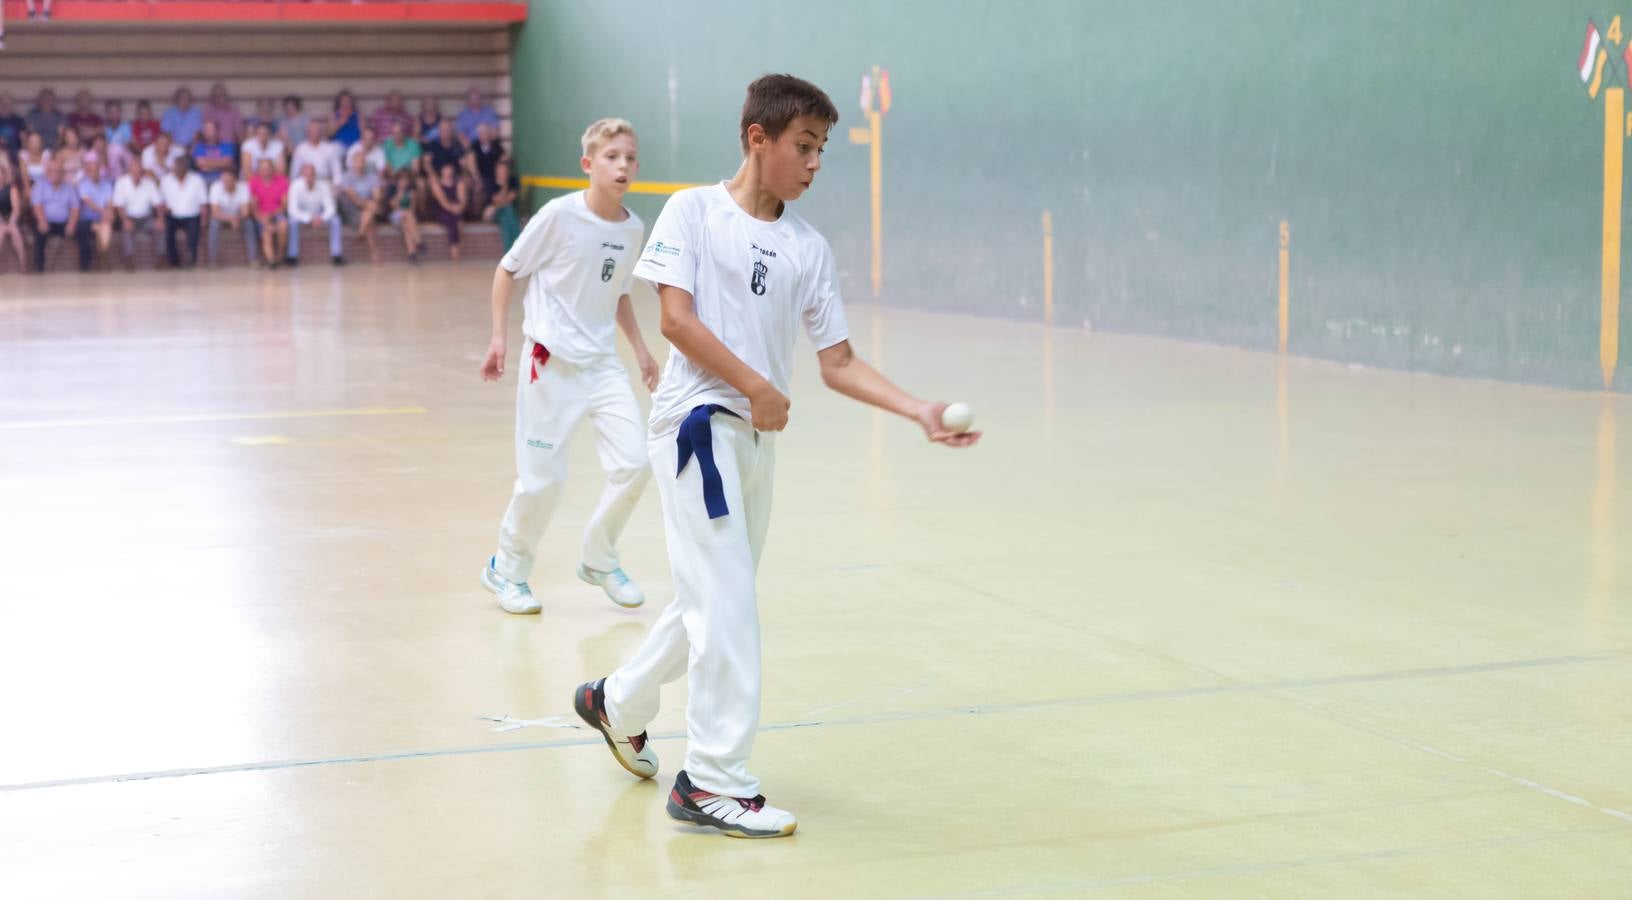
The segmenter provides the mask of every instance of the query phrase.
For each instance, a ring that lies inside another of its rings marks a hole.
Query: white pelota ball
[[[957,402],[947,406],[943,413],[941,418],[943,426],[949,431],[957,433],[967,432],[971,429],[973,422],[973,410],[967,403]]]

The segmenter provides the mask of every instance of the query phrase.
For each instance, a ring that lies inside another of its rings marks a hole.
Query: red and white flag
[[[1578,66],[1581,79],[1584,84],[1591,80],[1597,52],[1601,44],[1601,38],[1595,24],[1589,19],[1587,32]]]

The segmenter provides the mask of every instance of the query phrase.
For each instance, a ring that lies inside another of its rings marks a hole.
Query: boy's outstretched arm
[[[947,404],[921,400],[909,394],[891,382],[878,371],[854,354],[851,344],[846,340],[818,352],[823,381],[829,388],[860,402],[892,412],[917,422],[931,441],[955,447],[966,447],[978,442],[980,432],[957,433],[947,430],[940,420]]]

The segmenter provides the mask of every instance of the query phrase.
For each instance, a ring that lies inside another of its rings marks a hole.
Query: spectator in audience
[[[65,180],[71,184],[77,184],[83,170],[85,149],[77,129],[65,126],[60,146],[53,152],[53,158],[62,164]]]
[[[0,153],[13,162],[23,143],[23,136],[28,127],[26,119],[16,113],[14,97],[8,92],[0,92]]]
[[[197,168],[207,185],[213,185],[224,172],[236,169],[238,164],[238,148],[236,144],[227,140],[220,134],[215,120],[206,120],[199,139],[194,145],[192,155]]]
[[[344,88],[336,96],[333,107],[333,114],[331,122],[330,139],[344,150],[357,143],[360,137],[360,119],[353,94]]]
[[[82,89],[75,94],[75,109],[67,115],[66,122],[67,128],[78,132],[82,146],[88,146],[94,136],[102,132],[105,120],[95,110],[92,97],[89,91]]]
[[[33,186],[31,204],[35,219],[34,269],[42,274],[45,268],[46,248],[51,237],[66,239],[73,236],[78,244],[80,271],[88,271],[91,263],[91,250],[88,235],[82,237],[77,230],[80,208],[77,190],[64,179],[61,163],[53,158],[46,166],[44,177]]]
[[[145,100],[139,100],[136,105],[134,117],[130,125],[130,136],[129,149],[138,155],[151,146],[163,131],[161,123],[153,117],[151,104]]]
[[[110,246],[116,217],[112,205],[114,183],[106,174],[99,159],[89,156],[85,161],[82,176],[76,186],[79,198],[81,211],[78,229],[86,233],[83,238],[76,233],[76,240],[87,240],[94,237],[95,248],[106,261]]]
[[[319,181],[331,186],[340,173],[340,153],[337,145],[322,138],[323,129],[321,123],[311,120],[307,125],[307,139],[294,149],[290,166],[290,170],[297,173],[302,172],[307,165],[312,167]]]
[[[389,209],[389,221],[401,229],[409,262],[415,264],[419,263],[419,254],[423,243],[414,211],[415,203],[415,181],[413,170],[407,167],[395,169],[392,185],[386,196],[386,204]]]
[[[433,202],[433,218],[444,227],[448,235],[451,259],[460,260],[460,219],[469,201],[467,182],[459,177],[458,166],[454,163],[448,163],[441,168],[436,179],[431,182],[431,191]]]
[[[24,188],[30,192],[33,185],[44,177],[46,165],[52,156],[52,151],[46,148],[43,135],[32,131],[26,134],[24,145],[18,154],[18,168],[21,174]]]
[[[148,169],[162,186],[163,178],[172,171],[175,159],[186,156],[181,147],[175,145],[168,133],[161,132],[150,146],[141,152],[141,160],[144,167]]]
[[[244,138],[243,118],[236,104],[230,100],[226,86],[218,81],[212,86],[209,103],[203,114],[204,124],[213,122],[216,126],[220,141],[236,145]]]
[[[371,125],[364,127],[361,140],[346,151],[345,162],[345,169],[348,173],[352,168],[353,159],[360,157],[364,159],[370,172],[379,175],[386,170],[386,158],[384,150],[379,144],[376,129]]]
[[[56,96],[50,88],[43,88],[38,94],[35,106],[25,118],[29,130],[42,135],[47,150],[54,150],[59,144],[61,132],[66,122],[66,117],[56,106]]]
[[[163,199],[156,179],[151,171],[144,167],[139,158],[131,156],[125,173],[116,181],[112,202],[117,215],[127,271],[134,271],[135,265],[134,239],[139,234],[147,232],[157,253],[158,231],[161,227]]]
[[[427,95],[422,100],[415,124],[416,128],[412,135],[423,143],[429,141],[436,133],[438,127],[443,118],[439,99],[433,95]]]
[[[422,162],[422,172],[427,181],[436,181],[444,167],[452,164],[458,172],[463,166],[467,148],[456,135],[454,122],[444,119],[439,125],[436,138],[424,145],[424,156]]]
[[[422,155],[422,148],[418,140],[408,135],[407,128],[398,122],[393,128],[391,138],[383,147],[387,174],[394,176],[398,171],[418,172],[419,161]]]
[[[508,252],[521,232],[516,205],[520,189],[519,179],[512,173],[510,161],[506,158],[496,162],[494,183],[487,191],[487,205],[483,215],[484,220],[493,222],[499,226],[504,252]]]
[[[208,257],[210,269],[219,268],[219,235],[222,230],[242,232],[247,263],[254,266],[257,262],[259,239],[257,224],[249,188],[239,180],[234,170],[228,169],[222,172],[219,179],[209,189]]]
[[[23,217],[26,205],[19,172],[12,164],[0,161],[0,193],[0,253],[3,253],[4,245],[8,240],[12,243],[20,270],[26,272],[27,266],[24,246]]]
[[[260,237],[265,266],[276,269],[283,254],[289,231],[289,226],[286,208],[289,189],[289,180],[269,159],[263,158],[258,164],[249,186],[254,203],[253,211]]]
[[[44,0],[43,4],[43,14],[36,6],[36,0],[26,0],[26,10],[29,20],[33,22],[49,22],[51,19],[53,0]]]
[[[315,165],[307,164],[299,169],[301,177],[290,187],[288,198],[289,237],[286,261],[292,266],[298,265],[300,250],[300,230],[303,225],[327,226],[329,234],[329,248],[333,265],[338,266],[346,265],[342,254],[343,244],[343,231],[331,185],[318,179]]]
[[[478,138],[471,146],[466,158],[467,170],[470,176],[481,189],[480,195],[484,200],[492,194],[495,183],[495,172],[497,164],[505,155],[503,147],[497,139],[497,130],[495,126],[484,123],[478,127]]]
[[[178,232],[185,235],[187,242],[187,269],[197,265],[202,220],[208,200],[208,191],[203,178],[196,172],[191,171],[191,159],[183,155],[175,158],[170,172],[159,182],[164,204],[166,257],[171,268],[180,268],[182,264],[176,236]]]
[[[403,94],[399,91],[394,90],[389,93],[384,105],[369,115],[366,123],[379,136],[391,135],[394,124],[400,121],[408,128],[411,135],[414,118],[406,109]]]
[[[196,138],[203,125],[203,110],[194,104],[191,92],[184,86],[175,91],[173,105],[164,113],[161,119],[162,130],[169,135],[176,144],[182,147],[190,146]]]
[[[303,102],[298,96],[288,95],[282,101],[283,115],[274,131],[286,147],[294,147],[300,143],[307,134],[310,117],[303,112]]]
[[[473,86],[467,93],[466,104],[457,117],[457,130],[461,139],[467,143],[475,141],[478,135],[478,129],[483,123],[492,125],[496,135],[499,124],[499,120],[496,111],[492,106],[485,103],[482,92]]]
[[[380,216],[384,193],[384,186],[378,171],[371,168],[363,155],[353,155],[349,167],[339,183],[338,206],[340,217],[345,225],[353,228],[367,243],[371,262],[376,263],[380,261],[374,230]]]
[[[97,162],[105,176],[112,181],[113,173],[124,172],[131,155],[122,144],[111,144],[105,134],[99,134],[93,139],[90,148],[86,150],[84,159],[87,164],[93,160]]]
[[[283,142],[274,135],[273,127],[269,122],[262,121],[255,124],[253,136],[244,143],[242,150],[242,169],[253,177],[260,167],[260,163],[264,160],[270,161],[277,172],[285,171],[287,150]]]
[[[110,145],[117,145],[123,148],[127,148],[131,145],[133,138],[131,125],[123,120],[123,110],[122,103],[118,100],[107,100],[104,106],[104,119],[103,134]],[[114,171],[124,171],[122,166]]]
[[[245,117],[244,122],[244,128],[245,140],[254,133],[256,126],[262,123],[266,124],[275,132],[278,124],[275,108],[275,101],[269,97],[262,97],[257,99],[255,109],[252,115]],[[246,177],[253,176],[253,170],[249,170]]]

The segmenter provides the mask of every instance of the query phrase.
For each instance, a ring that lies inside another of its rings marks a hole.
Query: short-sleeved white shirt
[[[848,330],[831,250],[823,236],[787,208],[775,223],[754,219],[736,203],[723,184],[682,190],[671,197],[657,220],[633,274],[655,286],[667,284],[692,293],[698,319],[735,355],[786,395],[790,387],[793,346],[801,326],[818,352],[848,339]],[[712,402],[751,420],[751,406],[745,396],[721,379],[699,368],[677,350],[670,353],[658,391],[654,394],[649,429],[654,436],[672,432],[694,407]]]
[[[626,210],[627,218],[616,223],[601,218],[588,207],[583,190],[551,200],[532,218],[500,264],[516,278],[533,275],[524,298],[524,334],[575,366],[616,359],[616,314],[619,298],[629,291],[645,227],[639,217]]]

